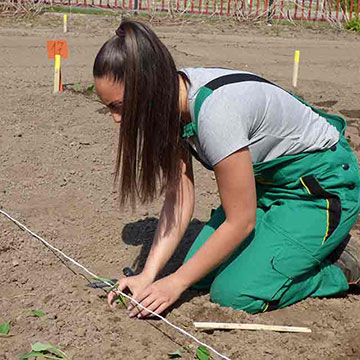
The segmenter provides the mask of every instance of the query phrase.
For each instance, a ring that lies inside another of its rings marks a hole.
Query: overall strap
[[[183,137],[185,139],[198,134],[198,118],[201,107],[205,100],[209,96],[217,89],[225,85],[249,81],[265,83],[281,88],[281,87],[265,79],[253,74],[243,73],[236,73],[222,76],[214,79],[199,89],[198,93],[195,99],[194,114],[195,121],[184,126],[183,131]],[[341,135],[344,135],[346,127],[346,121],[339,115],[329,114],[311,105],[301,98],[290,92],[288,93],[305,105],[309,107],[315,112],[326,119],[329,123],[337,128]]]
[[[253,74],[243,73],[236,73],[234,74],[230,74],[218,77],[209,82],[200,88],[195,98],[194,111],[194,121],[184,126],[183,131],[183,138],[185,139],[197,135],[198,137],[198,119],[201,107],[205,100],[217,89],[225,85],[249,81],[265,83],[275,86],[281,89],[281,87],[265,79]],[[329,114],[311,105],[304,100],[290,92],[288,93],[305,105],[311,108],[315,112],[326,119],[328,123],[336,127],[340,134],[343,136],[346,128],[346,121],[339,115]],[[212,170],[212,168],[201,160],[196,151],[189,146],[193,156],[204,165],[207,169]],[[254,164],[255,168],[262,163]],[[284,160],[288,158],[285,155]]]
[[[188,138],[198,134],[198,118],[201,107],[205,100],[209,96],[217,89],[225,85],[243,82],[248,81],[252,81],[265,83],[278,86],[270,82],[265,79],[253,74],[243,73],[237,73],[221,76],[214,79],[199,89],[198,93],[195,99],[194,112],[195,121],[188,124],[184,126],[183,131],[183,138]]]

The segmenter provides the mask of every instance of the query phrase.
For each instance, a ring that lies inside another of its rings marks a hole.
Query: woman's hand
[[[123,278],[119,280],[114,290],[109,292],[108,297],[108,304],[113,307],[117,307],[117,304],[115,302],[118,296],[117,297],[116,289],[123,292],[127,289],[129,289],[133,297],[135,297],[139,294],[153,282],[153,278],[149,277],[145,273],[141,273],[138,275]]]
[[[186,286],[182,282],[178,280],[176,276],[173,274],[157,281],[156,281],[134,296],[133,296],[135,300],[145,307],[157,314],[161,313],[175,302],[186,289]],[[141,308],[134,303],[130,303],[128,307],[129,315],[131,318],[136,316],[139,318],[145,317],[152,313],[146,310]]]

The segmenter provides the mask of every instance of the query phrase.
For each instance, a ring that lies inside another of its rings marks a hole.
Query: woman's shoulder
[[[188,67],[179,69],[179,72],[184,74],[192,84],[197,82],[203,86],[207,83],[217,78],[225,75],[236,74],[236,73],[243,74],[253,74],[249,72],[236,69],[232,69],[219,67]]]
[[[216,67],[192,67],[190,68],[185,68],[179,69],[179,72],[183,74],[188,81],[189,87],[190,99],[197,93],[199,89],[215,79],[226,75],[239,74],[252,74],[245,71]]]

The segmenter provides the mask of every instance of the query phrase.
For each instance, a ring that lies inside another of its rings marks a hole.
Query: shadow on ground
[[[145,264],[155,233],[158,222],[158,218],[152,217],[148,217],[148,218],[127,224],[123,229],[122,236],[123,241],[128,245],[133,246],[141,246],[140,252],[131,265],[132,270],[136,273],[141,272]],[[204,225],[205,223],[198,220],[199,219],[193,219],[190,224],[180,244],[170,260],[159,275],[159,277],[163,277],[176,271],[182,264],[191,246]],[[173,309],[179,307],[182,303],[191,301],[189,300],[204,293],[204,291],[199,291],[188,289],[177,302],[163,313],[164,316]]]
[[[150,250],[158,222],[158,218],[152,217],[148,217],[148,218],[125,225],[122,232],[122,239],[127,245],[136,246],[141,246],[140,252],[131,265],[131,268],[137,273],[143,269],[147,257]],[[175,271],[182,264],[185,257],[192,244],[201,230],[205,223],[200,221],[197,219],[193,219],[189,225],[187,230],[180,244],[174,254],[161,273],[160,276],[165,276]]]

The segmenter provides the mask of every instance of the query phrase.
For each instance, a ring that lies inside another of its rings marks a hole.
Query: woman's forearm
[[[143,272],[153,280],[163,268],[176,249],[185,232],[193,214],[194,206],[194,187],[192,175],[192,169],[190,174],[183,174],[178,187],[176,190],[167,192],[152,246],[145,265]]]
[[[255,225],[251,220],[245,220],[235,225],[225,221],[202,246],[194,256],[177,270],[173,275],[177,280],[183,284],[184,289],[189,287],[204,277],[214,268],[224,261],[240,244],[251,232]]]

